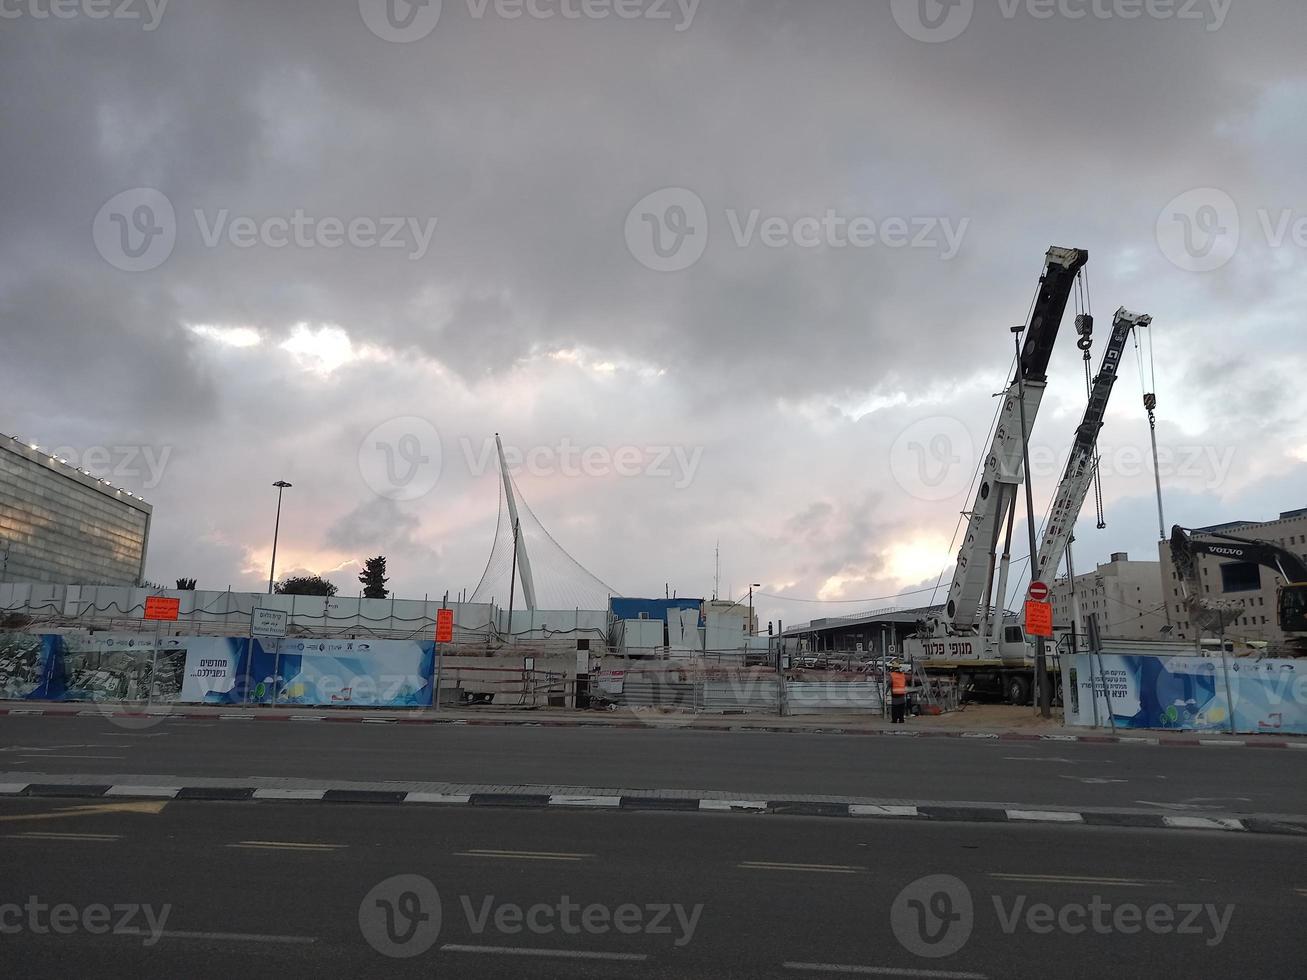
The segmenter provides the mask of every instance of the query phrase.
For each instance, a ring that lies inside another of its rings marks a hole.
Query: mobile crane
[[[1027,703],[1034,678],[1034,655],[1020,625],[1004,621],[1002,590],[996,613],[991,600],[1000,533],[1007,524],[1009,542],[1019,488],[1024,478],[1023,448],[1033,427],[1047,382],[1047,366],[1076,278],[1089,259],[1085,250],[1050,246],[1012,381],[1001,395],[1003,399],[942,614],[920,620],[915,635],[904,639],[904,655],[929,674],[952,674],[961,688],[997,686],[1012,703]],[[1000,587],[1006,582],[1006,560],[1001,571]]]
[[[1067,465],[1054,497],[1037,557],[1034,580],[1049,582],[1055,577],[1068,548],[1082,506],[1097,469],[1096,445],[1124,349],[1132,331],[1151,326],[1152,316],[1130,312],[1122,306],[1115,315],[1112,330],[1097,374],[1093,380],[1086,409],[1076,433]]]
[[[1212,629],[1230,611],[1228,607],[1204,600],[1202,585],[1199,578],[1197,556],[1205,554],[1235,561],[1254,563],[1272,569],[1282,579],[1277,598],[1277,623],[1284,636],[1288,652],[1295,656],[1307,656],[1307,562],[1295,553],[1269,542],[1252,540],[1213,532],[1195,532],[1177,525],[1172,528],[1170,547],[1173,562],[1192,618],[1203,629]]]

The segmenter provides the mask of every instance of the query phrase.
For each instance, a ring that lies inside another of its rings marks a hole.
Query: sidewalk
[[[764,715],[695,714],[635,708],[600,711],[479,707],[475,708],[399,709],[186,705],[128,707],[90,704],[50,704],[10,701],[0,706],[0,716],[99,717],[122,719],[260,721],[392,724],[447,724],[471,726],[518,726],[845,735],[877,735],[899,737],[936,737],[1154,745],[1292,748],[1307,749],[1307,738],[1299,736],[1249,735],[1131,730],[1113,734],[1105,730],[1063,725],[1058,717],[1042,720],[1032,708],[979,704],[946,715],[913,717],[904,725],[892,725],[880,715],[833,713],[780,717]]]

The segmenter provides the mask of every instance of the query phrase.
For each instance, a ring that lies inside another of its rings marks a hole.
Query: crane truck
[[[1023,452],[1047,384],[1047,367],[1076,278],[1089,259],[1086,250],[1053,246],[1048,251],[1011,383],[1001,395],[1002,403],[968,520],[945,606],[941,612],[920,620],[915,635],[904,639],[904,655],[929,675],[951,674],[961,691],[995,688],[1011,703],[1028,703],[1035,675],[1035,656],[1020,624],[1006,618],[1003,608],[1007,570],[1007,555],[1000,570],[997,611],[992,602],[999,538],[1006,524],[1009,547],[1018,492],[1024,477]],[[1083,338],[1092,327],[1092,320],[1081,322]]]
[[[1272,569],[1282,581],[1277,594],[1277,624],[1284,636],[1287,653],[1293,656],[1307,656],[1307,563],[1298,555],[1284,548],[1266,541],[1252,540],[1214,532],[1195,532],[1177,525],[1172,528],[1170,547],[1173,562],[1193,621],[1202,629],[1214,631],[1233,614],[1231,607],[1203,599],[1203,589],[1199,578],[1197,556],[1206,554],[1232,561],[1248,562]]]

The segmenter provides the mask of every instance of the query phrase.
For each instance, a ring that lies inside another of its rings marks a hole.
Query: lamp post
[[[748,628],[748,632],[750,636],[756,635],[754,626],[753,607],[753,588],[761,588],[761,583],[752,583],[749,587]]]
[[[272,554],[268,590],[268,594],[272,594],[275,575],[275,565],[277,544],[282,496],[284,489],[292,487],[291,483],[281,480],[271,484],[278,489],[278,497]]]

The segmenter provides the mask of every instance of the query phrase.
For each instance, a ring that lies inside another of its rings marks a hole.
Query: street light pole
[[[292,487],[291,483],[279,479],[273,484],[278,490],[278,497],[272,554],[268,590],[268,594],[272,595],[275,575],[275,567],[277,544],[282,496],[284,489]]]

